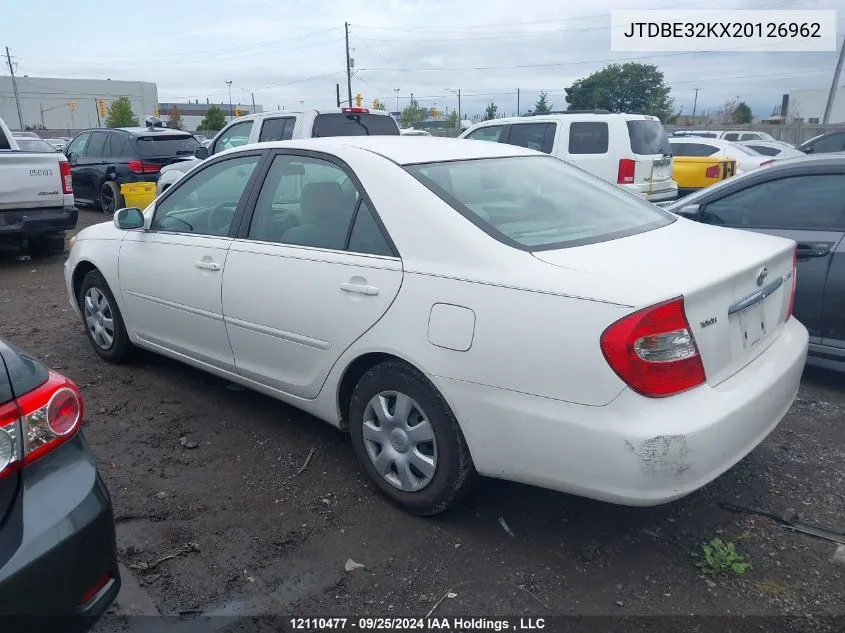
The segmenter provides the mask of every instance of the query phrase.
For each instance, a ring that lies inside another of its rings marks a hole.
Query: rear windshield
[[[189,135],[179,136],[169,135],[167,136],[149,136],[139,137],[137,145],[139,153],[142,158],[185,156],[193,155],[195,150],[200,144],[195,137]]]
[[[652,120],[628,120],[627,124],[630,140],[632,152],[639,155],[652,155],[656,154],[665,155],[669,155],[672,153],[668,138],[662,124],[658,121]]]
[[[376,135],[400,135],[399,128],[392,116],[368,114],[353,114],[334,113],[330,114],[321,114],[316,117],[313,129],[313,137],[353,136]]]
[[[407,165],[406,170],[452,207],[499,241],[524,250],[546,250],[606,241],[658,228],[674,221],[673,216],[621,189],[556,158],[541,156],[525,156]]]

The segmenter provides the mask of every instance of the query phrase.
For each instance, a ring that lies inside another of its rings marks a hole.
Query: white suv
[[[209,144],[198,148],[193,159],[172,164],[162,169],[157,185],[156,195],[160,194],[205,158],[221,151],[250,143],[317,137],[379,135],[399,135],[399,128],[394,118],[387,112],[354,107],[310,109],[294,111],[276,111],[257,113],[235,119],[220,130]]]
[[[672,150],[662,124],[658,118],[652,116],[629,114],[614,114],[603,111],[570,111],[561,113],[494,119],[476,124],[463,133],[460,138],[501,142],[533,149],[553,155],[620,186],[652,202],[674,200],[678,194],[677,184],[672,177]]]

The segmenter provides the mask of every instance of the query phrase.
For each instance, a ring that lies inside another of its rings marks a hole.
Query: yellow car
[[[673,178],[678,184],[679,198],[735,175],[736,171],[736,161],[732,158],[702,156],[673,156]]]

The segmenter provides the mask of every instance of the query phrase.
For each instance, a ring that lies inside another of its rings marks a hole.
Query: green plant
[[[139,126],[139,119],[133,114],[131,103],[128,97],[122,96],[113,101],[107,108],[107,115],[104,122],[106,126],[110,128]]]
[[[731,574],[739,575],[743,574],[750,569],[750,565],[741,554],[737,552],[733,542],[724,542],[719,538],[714,538],[707,543],[702,544],[701,551],[695,554],[696,566],[706,575],[710,577],[725,577]]]

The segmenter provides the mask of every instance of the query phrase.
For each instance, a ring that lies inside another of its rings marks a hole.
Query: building
[[[91,79],[78,79],[31,77],[25,75],[16,77],[22,117],[20,122],[11,76],[0,76],[0,116],[11,129],[40,128],[55,130],[72,130],[98,127],[101,123],[96,101],[103,100],[106,106],[119,97],[124,96],[129,98],[133,111],[140,119],[153,114],[158,101],[157,86],[152,82]]]
[[[797,90],[789,92],[788,105],[788,119],[792,121],[813,124],[822,123],[829,92],[829,88],[816,89]],[[838,90],[832,108],[829,123],[834,124],[845,123],[845,86],[841,86]]]
[[[160,119],[166,123],[170,120],[169,114],[174,107],[178,108],[183,130],[195,131],[202,120],[206,115],[210,107],[215,106],[221,109],[227,121],[232,117],[236,117],[240,111],[240,116],[264,111],[263,106],[255,105],[254,111],[252,105],[233,103],[230,110],[229,102],[213,104],[209,102],[201,103],[198,100],[194,102],[176,103],[170,102],[158,104]]]

